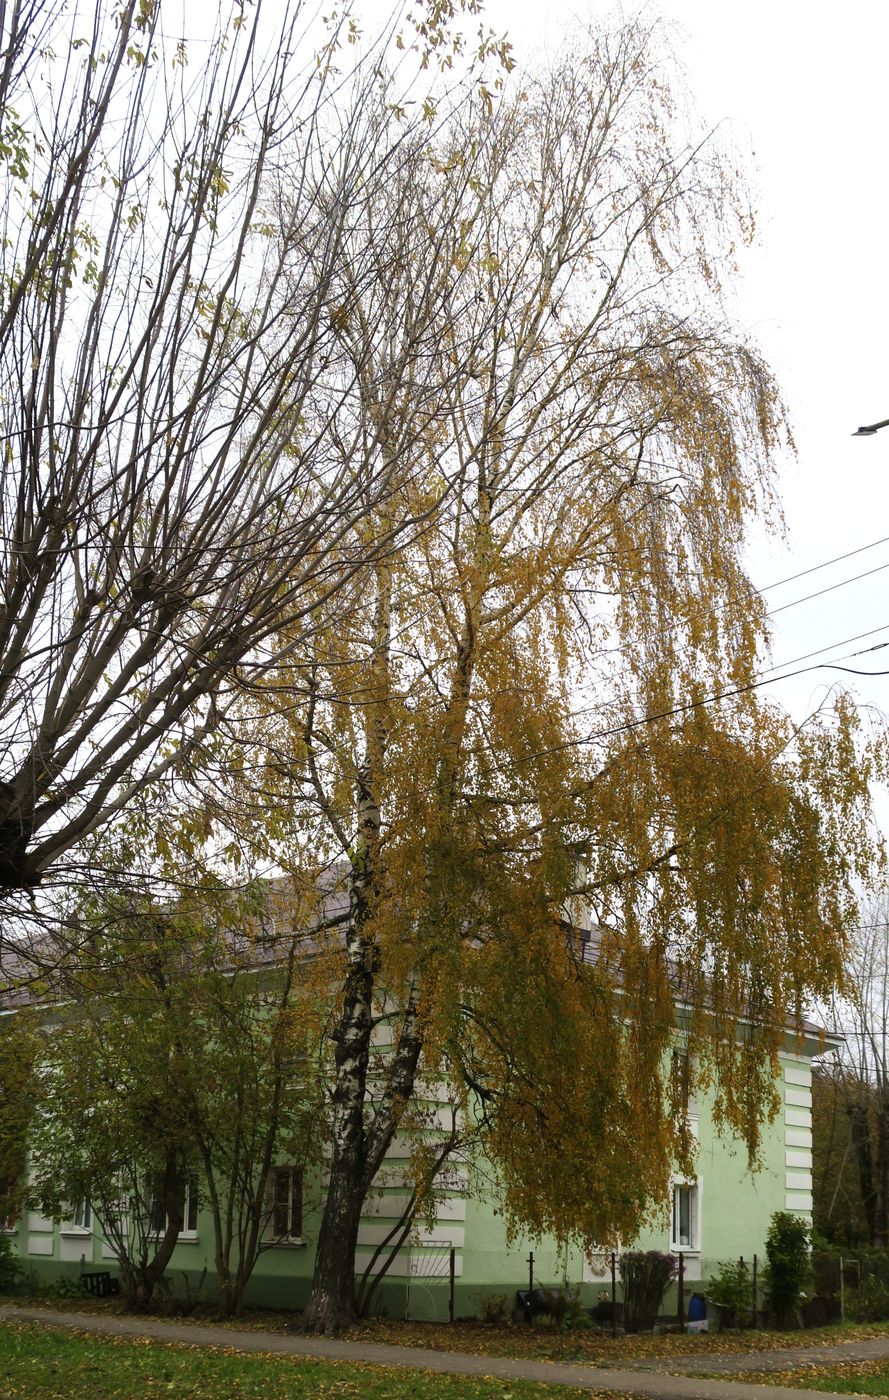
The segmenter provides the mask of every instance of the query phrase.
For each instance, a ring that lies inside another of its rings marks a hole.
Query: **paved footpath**
[[[754,1371],[771,1372],[812,1367],[823,1367],[884,1359],[889,1360],[889,1335],[867,1339],[756,1352],[716,1353],[702,1353],[643,1359],[633,1363],[635,1367],[644,1370],[684,1373],[690,1371],[729,1376]]]
[[[153,1338],[159,1341],[234,1348],[238,1351],[412,1368],[442,1374],[492,1377],[505,1380],[524,1379],[597,1391],[610,1391],[663,1400],[812,1400],[812,1391],[668,1373],[654,1368],[669,1366],[671,1372],[685,1368],[735,1374],[748,1370],[784,1369],[798,1365],[829,1365],[844,1361],[870,1360],[889,1356],[889,1338],[772,1352],[716,1356],[692,1355],[631,1363],[635,1369],[599,1368],[576,1364],[482,1356],[391,1345],[166,1322],[154,1319],[77,1313],[0,1305],[0,1319],[123,1337]]]

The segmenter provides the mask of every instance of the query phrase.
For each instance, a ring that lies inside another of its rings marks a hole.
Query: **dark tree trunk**
[[[867,1107],[866,1103],[859,1101],[848,1106],[853,1146],[855,1151],[862,1202],[866,1220],[869,1244],[874,1245],[876,1241],[877,1227],[876,1193],[875,1186],[873,1157]]]
[[[351,1162],[341,1158],[336,1173],[332,1170],[318,1242],[314,1274],[312,1298],[304,1320],[307,1329],[320,1333],[335,1334],[353,1325],[358,1317],[355,1293],[355,1258],[358,1230],[363,1202],[360,1186],[360,1172],[353,1171]]]
[[[358,941],[350,950],[351,965],[347,978],[344,1004],[336,1034],[335,1079],[332,1112],[332,1156],[323,1217],[317,1245],[312,1296],[304,1318],[305,1327],[316,1332],[335,1333],[357,1321],[354,1268],[358,1229],[364,1196],[365,1140],[364,1117],[367,1071],[371,1040],[373,971],[370,962],[374,950]]]
[[[876,1201],[874,1243],[879,1247],[885,1249],[889,1243],[889,1104],[881,1096],[877,1101],[876,1108],[877,1130],[876,1161]]]
[[[150,1304],[155,1287],[164,1274],[178,1240],[182,1226],[182,1182],[176,1150],[171,1150],[167,1155],[162,1181],[161,1195],[165,1211],[166,1227],[152,1258],[144,1266],[134,1271],[132,1293],[127,1303],[136,1311],[144,1310]]]

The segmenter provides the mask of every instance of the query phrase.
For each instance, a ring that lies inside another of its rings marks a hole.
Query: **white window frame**
[[[198,1240],[198,1185],[196,1173],[189,1173],[185,1180],[185,1189],[183,1199],[183,1222],[179,1236],[179,1240],[189,1241]],[[189,1219],[193,1219],[193,1223],[189,1224]]]
[[[87,1237],[92,1235],[94,1217],[91,1203],[87,1198],[82,1198],[73,1205],[70,1217],[60,1225],[60,1233],[66,1236]]]
[[[177,1238],[177,1243],[196,1243],[198,1239],[198,1206],[197,1173],[191,1172],[185,1176],[185,1186],[182,1215],[183,1223]],[[154,1233],[158,1238],[165,1232],[168,1218],[165,1212],[163,1229],[156,1229]],[[189,1217],[193,1215],[194,1223],[189,1225]]]
[[[670,1207],[670,1252],[688,1255],[699,1255],[701,1251],[701,1206],[702,1190],[700,1178],[673,1178],[671,1182]],[[689,1223],[690,1243],[683,1243],[678,1239],[679,1231],[677,1227],[677,1193],[682,1190],[687,1190],[691,1193],[689,1197]]]
[[[269,1181],[271,1207],[268,1230],[277,1245],[288,1246],[300,1246],[306,1243],[302,1232],[303,1212],[303,1186],[304,1178],[302,1168],[292,1165],[280,1164],[272,1168]],[[293,1230],[293,1205],[296,1194],[294,1190],[294,1175],[298,1176],[299,1226],[297,1232]],[[287,1174],[286,1201],[283,1195],[279,1195],[279,1183],[284,1173]],[[282,1223],[279,1212],[286,1211],[286,1230],[281,1230],[277,1227]]]

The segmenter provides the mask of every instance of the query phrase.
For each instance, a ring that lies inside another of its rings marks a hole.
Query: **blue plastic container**
[[[687,1318],[689,1322],[702,1321],[706,1316],[706,1301],[704,1296],[697,1293],[693,1293],[689,1301],[687,1313]]]

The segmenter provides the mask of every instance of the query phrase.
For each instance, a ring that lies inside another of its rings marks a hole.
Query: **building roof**
[[[280,965],[298,938],[303,955],[309,957],[321,947],[325,933],[343,926],[349,916],[348,865],[341,861],[326,868],[316,880],[314,899],[289,876],[272,877],[262,882],[263,898],[257,900],[254,886],[242,926],[226,927],[223,934],[230,951],[230,967],[248,970]],[[66,981],[74,969],[81,969],[96,929],[42,926],[31,940],[0,938],[0,1011],[10,1011],[29,1004],[66,999]],[[607,945],[612,931],[599,924],[579,925],[563,920],[561,925],[586,964],[601,966],[611,958]],[[803,1016],[786,1021],[785,1031],[799,1039],[804,1053],[810,1057],[842,1044],[845,1037],[818,1021]],[[677,961],[668,961],[668,971],[676,1005],[693,1004],[687,974]],[[623,976],[619,967],[610,968],[618,987]]]

